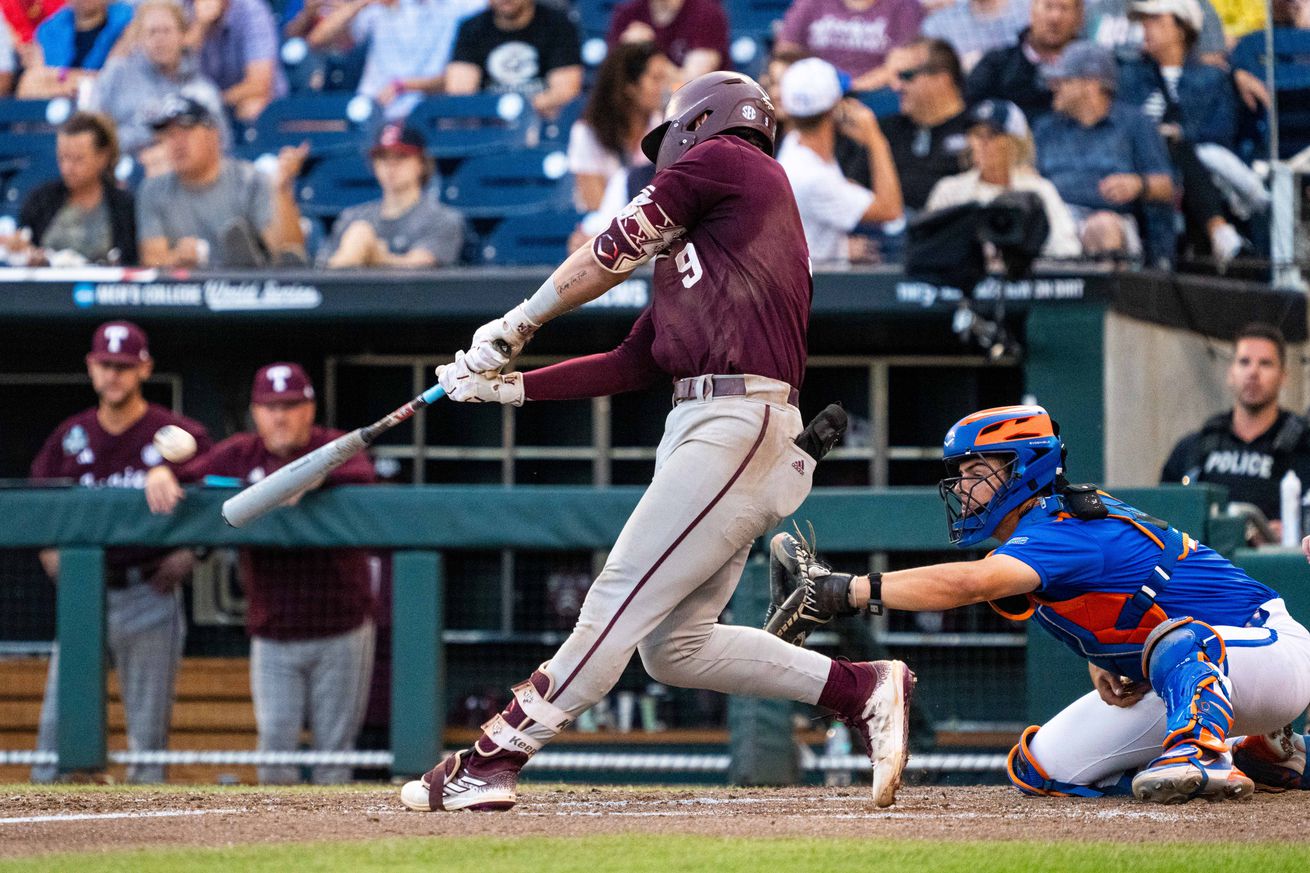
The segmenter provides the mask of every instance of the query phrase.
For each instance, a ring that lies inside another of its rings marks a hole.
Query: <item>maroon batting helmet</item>
[[[736,129],[747,129],[761,133],[767,144],[766,153],[772,155],[776,131],[775,109],[764,89],[750,77],[735,72],[715,71],[698,77],[673,93],[666,110],[665,121],[646,134],[642,141],[642,151],[655,164],[657,172],[677,161],[694,145],[720,133]]]

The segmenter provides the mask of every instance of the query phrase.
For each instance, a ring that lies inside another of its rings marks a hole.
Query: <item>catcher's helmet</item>
[[[1044,408],[1033,404],[981,410],[960,420],[948,432],[944,441],[943,455],[948,474],[939,484],[939,493],[945,503],[951,542],[962,547],[974,545],[988,538],[1006,515],[1032,497],[1054,491],[1057,479],[1063,473],[1064,445],[1057,426]],[[970,497],[981,479],[962,489],[958,488],[964,480],[959,467],[969,457],[1003,455],[1008,459],[1004,472],[1007,476],[984,505],[976,502]]]
[[[646,134],[641,143],[643,152],[655,165],[657,172],[674,163],[694,145],[720,133],[735,129],[748,129],[760,133],[768,144],[767,153],[773,155],[776,130],[776,112],[765,90],[749,76],[729,71],[714,71],[698,77],[673,93],[666,110],[665,121]]]

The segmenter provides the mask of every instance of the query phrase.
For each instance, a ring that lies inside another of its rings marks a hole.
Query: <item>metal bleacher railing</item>
[[[609,548],[639,497],[638,487],[346,487],[308,495],[297,507],[279,510],[242,531],[223,526],[217,508],[228,492],[209,489],[193,492],[173,518],[149,516],[140,492],[126,489],[13,489],[0,492],[0,549],[57,547],[63,567],[57,588],[57,637],[60,647],[58,763],[62,770],[101,769],[109,762],[248,764],[288,761],[304,765],[326,761],[322,752],[262,753],[237,749],[107,752],[103,556],[105,546],[140,545],[162,546],[371,547],[394,550],[390,750],[335,754],[329,760],[409,774],[423,771],[441,754],[447,689],[443,553],[464,548],[513,548],[540,551]],[[619,744],[602,753],[549,749],[533,761],[540,772],[590,771],[723,774],[742,782],[794,781],[808,771],[863,769],[859,757],[819,755],[797,747],[792,737],[791,705],[732,697],[727,707],[731,739],[728,754],[650,754]],[[940,504],[931,489],[821,489],[796,514],[813,522],[832,552],[930,552],[942,550]],[[1085,690],[1086,671],[1040,634],[1029,639],[1025,666],[1007,675],[1014,720],[1041,720]],[[1217,491],[1176,486],[1123,492],[1124,497],[1188,530],[1206,530]],[[762,561],[750,565],[731,607],[735,623],[753,624],[763,612],[768,590]],[[915,770],[995,772],[1002,760],[994,754],[943,755],[939,751],[918,757]],[[471,500],[496,504],[507,524],[485,525],[460,509]],[[0,764],[31,764],[52,758],[26,750],[0,751]],[[959,669],[967,671],[972,657],[961,657]]]

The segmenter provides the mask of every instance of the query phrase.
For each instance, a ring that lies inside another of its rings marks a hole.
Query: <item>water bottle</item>
[[[852,744],[849,730],[845,724],[839,721],[835,721],[826,733],[824,752],[825,756],[831,759],[850,755],[852,750]],[[839,787],[849,786],[852,780],[850,770],[828,770],[825,774],[825,785]]]
[[[1301,517],[1302,483],[1294,470],[1289,469],[1280,482],[1280,515],[1282,527],[1281,544],[1286,547],[1298,547],[1301,540]]]

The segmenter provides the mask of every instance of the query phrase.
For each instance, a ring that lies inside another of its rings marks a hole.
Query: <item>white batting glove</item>
[[[438,367],[436,371],[439,383],[445,391],[448,398],[456,402],[509,404],[521,407],[525,401],[522,374],[517,372],[502,375],[472,372],[467,365],[468,355],[461,351],[456,353],[455,363]]]
[[[469,350],[465,356],[466,365],[471,373],[483,373],[498,372],[518,354],[540,326],[525,314],[522,303],[500,318],[486,323],[475,332]]]

